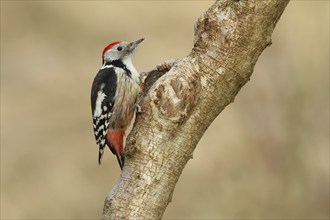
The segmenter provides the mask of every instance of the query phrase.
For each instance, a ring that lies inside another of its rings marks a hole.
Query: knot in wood
[[[169,75],[171,76],[166,76],[162,78],[162,82],[155,88],[154,92],[151,97],[154,104],[156,108],[160,114],[160,117],[165,117],[165,119],[169,120],[174,123],[182,123],[191,110],[195,99],[195,90],[193,89],[194,85],[187,80],[185,76]]]

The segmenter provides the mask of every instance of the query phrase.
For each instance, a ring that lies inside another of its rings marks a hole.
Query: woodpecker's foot
[[[140,105],[139,104],[135,104],[136,109],[137,113],[143,113],[143,111]]]

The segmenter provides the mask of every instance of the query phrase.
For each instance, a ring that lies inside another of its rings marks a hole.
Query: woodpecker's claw
[[[136,109],[137,113],[143,113],[143,111],[140,105],[139,104],[135,104]]]

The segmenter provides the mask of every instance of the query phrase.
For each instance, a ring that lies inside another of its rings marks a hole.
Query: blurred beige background
[[[142,37],[146,39],[140,46],[134,61],[138,70],[146,71],[165,60],[182,57],[189,53],[192,46],[194,24],[198,16],[211,5],[212,1],[63,1],[1,1],[1,219],[96,219],[100,217],[104,199],[115,183],[120,173],[116,159],[107,150],[102,166],[97,165],[97,147],[93,138],[89,100],[91,83],[101,63],[101,51],[109,42],[117,40],[131,41]],[[176,187],[173,198],[164,215],[165,219],[191,218],[200,219],[281,218],[312,219],[329,217],[329,1],[291,1],[273,33],[273,45],[265,50],[258,61],[250,82],[239,93],[234,103],[227,107],[208,129],[196,149],[193,160],[189,161]]]

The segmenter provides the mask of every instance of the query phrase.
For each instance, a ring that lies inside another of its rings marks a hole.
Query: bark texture
[[[271,36],[276,24],[289,1],[289,0],[224,0],[216,2],[204,13],[199,17],[195,26],[195,33],[194,46],[189,55],[181,59],[165,62],[148,73],[144,80],[144,89],[145,93],[140,104],[144,112],[138,116],[135,126],[128,138],[126,149],[126,163],[119,179],[115,186],[105,201],[102,219],[160,219],[171,199],[175,186],[184,167],[193,154],[195,147],[210,124],[228,104],[234,101],[236,95],[244,84],[249,80],[256,62],[259,56],[265,48],[271,44]]]

